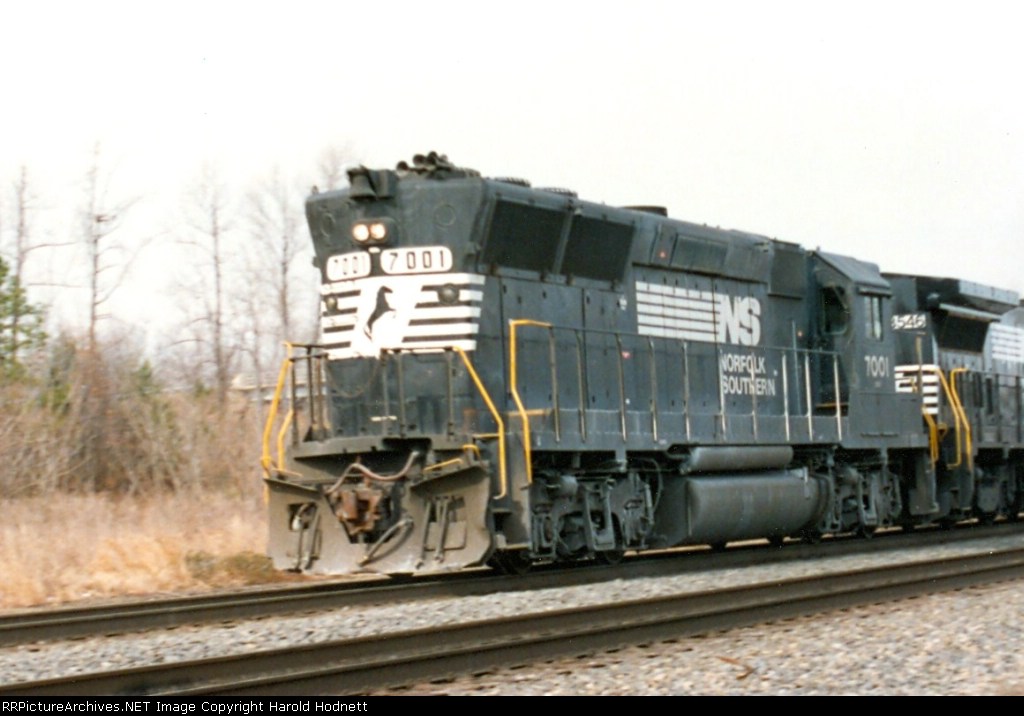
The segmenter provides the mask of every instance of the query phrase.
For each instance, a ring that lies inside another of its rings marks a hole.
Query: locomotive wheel
[[[526,550],[516,550],[514,551],[503,551],[495,552],[488,561],[489,565],[502,574],[513,576],[521,576],[527,573],[530,569],[532,563]]]
[[[614,531],[615,545],[612,549],[600,551],[595,554],[595,560],[599,563],[607,565],[615,565],[621,563],[625,553],[624,541],[621,535],[621,531],[617,519],[613,523]]]
[[[600,551],[595,554],[595,560],[600,563],[606,565],[617,565],[623,560],[625,552],[623,548],[616,546],[616,548],[610,550]]]
[[[819,530],[812,529],[802,531],[801,536],[802,542],[806,544],[817,544],[821,542],[822,534]]]
[[[859,525],[855,530],[855,535],[861,538],[866,539],[871,539],[876,531],[876,526],[871,526]]]
[[[779,535],[775,534],[768,537],[768,541],[771,546],[777,548],[783,547],[786,539],[784,535]]]

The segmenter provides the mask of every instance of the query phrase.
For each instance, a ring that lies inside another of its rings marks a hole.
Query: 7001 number
[[[381,267],[386,274],[410,274],[440,272],[449,271],[452,266],[452,255],[449,247],[437,246],[435,247],[414,247],[383,250],[381,254]]]

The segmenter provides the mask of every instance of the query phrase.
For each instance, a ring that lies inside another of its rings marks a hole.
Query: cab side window
[[[827,286],[822,288],[820,295],[821,299],[821,329],[824,334],[835,335],[845,333],[848,327],[849,315],[849,309],[846,302],[845,290],[838,286]]]
[[[865,335],[870,338],[877,340],[882,340],[883,334],[882,305],[882,297],[875,295],[864,295],[863,302],[865,325]]]

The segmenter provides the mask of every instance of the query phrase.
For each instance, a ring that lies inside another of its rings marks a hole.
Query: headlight
[[[370,237],[370,229],[366,224],[358,223],[352,226],[352,235],[354,240],[360,243],[366,242]]]
[[[450,305],[457,303],[459,299],[460,292],[458,288],[451,284],[446,284],[438,289],[437,290],[438,298],[440,303]]]
[[[353,224],[352,229],[352,235],[354,240],[358,243],[363,244],[368,242],[381,243],[388,239],[391,232],[388,220],[374,220],[376,221],[361,222]]]

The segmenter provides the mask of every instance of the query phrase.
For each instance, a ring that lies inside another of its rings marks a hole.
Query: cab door
[[[810,362],[814,368],[812,372],[812,393],[814,397],[814,409],[816,414],[845,414],[848,407],[849,389],[847,364],[855,341],[853,328],[855,307],[853,285],[834,272],[823,272],[831,275],[820,275],[815,300],[816,304],[815,339],[812,343],[813,351],[810,356]]]

